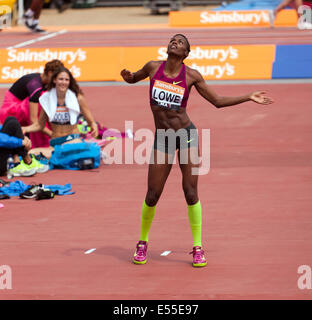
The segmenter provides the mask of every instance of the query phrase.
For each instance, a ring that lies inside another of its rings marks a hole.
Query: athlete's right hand
[[[133,80],[133,73],[126,69],[123,69],[120,74],[126,82],[132,82]]]

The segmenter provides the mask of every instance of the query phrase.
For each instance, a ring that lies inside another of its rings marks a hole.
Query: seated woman
[[[0,108],[0,122],[3,123],[8,116],[15,116],[21,126],[27,126],[37,121],[39,115],[40,109],[38,105],[40,95],[50,81],[53,74],[57,69],[64,66],[60,60],[55,59],[46,63],[42,74],[36,73],[27,74],[18,79],[9,89],[6,93],[2,104]],[[43,131],[30,134],[33,148],[40,147],[48,147],[51,134],[51,129],[47,126]]]
[[[36,132],[44,129],[46,123],[49,122],[51,126],[52,133],[50,143],[50,147],[47,149],[40,148],[32,150],[32,153],[38,154],[40,152],[50,159],[55,146],[58,145],[70,143],[77,143],[82,142],[77,125],[77,120],[80,113],[82,113],[91,129],[91,135],[96,138],[98,135],[98,127],[87,105],[81,90],[70,72],[67,68],[63,67],[56,71],[53,75],[46,91],[39,99],[41,109],[38,121],[31,125],[22,128],[24,133]]]
[[[0,176],[6,175],[7,171],[7,161],[10,156],[13,156],[14,168],[10,169],[10,174],[13,176],[31,176],[38,172],[39,173],[45,172],[50,169],[47,165],[43,165],[37,160],[29,155],[28,152],[31,148],[31,142],[28,137],[24,136],[20,125],[18,121],[15,117],[7,117],[4,122],[2,127],[0,124]],[[20,162],[20,156],[23,159]]]

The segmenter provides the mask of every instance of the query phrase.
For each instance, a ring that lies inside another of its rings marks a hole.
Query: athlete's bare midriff
[[[52,133],[53,131],[51,139],[62,137],[72,134],[79,134],[79,131],[77,125],[60,125],[51,123]]]
[[[151,108],[153,115],[156,129],[170,129],[170,128],[176,131],[182,128],[184,128],[188,127],[191,123],[191,121],[188,116],[185,108],[178,110],[167,110],[158,106],[151,106]]]

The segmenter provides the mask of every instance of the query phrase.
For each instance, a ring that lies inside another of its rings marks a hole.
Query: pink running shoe
[[[136,248],[136,250],[134,254],[133,262],[136,264],[145,264],[147,261],[147,243],[146,241],[142,241],[140,240],[137,245]]]
[[[194,248],[193,246],[193,251],[190,252],[190,254],[193,254],[193,267],[203,267],[207,265],[207,262],[204,255],[204,252],[200,246],[195,246]]]

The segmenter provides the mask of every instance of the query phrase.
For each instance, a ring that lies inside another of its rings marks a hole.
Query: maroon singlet
[[[181,108],[186,108],[189,95],[189,93],[186,81],[186,67],[183,63],[179,75],[175,78],[170,78],[166,77],[164,73],[164,69],[166,61],[163,61],[155,74],[152,78],[150,82],[150,106],[157,106],[168,109],[174,110],[178,110]]]

